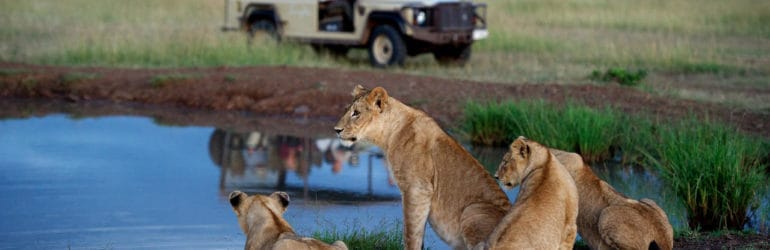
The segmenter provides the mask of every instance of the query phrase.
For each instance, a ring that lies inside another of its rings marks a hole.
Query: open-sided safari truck
[[[463,64],[469,60],[473,41],[487,38],[486,15],[486,5],[458,0],[225,0],[225,19],[224,30],[242,30],[248,32],[250,37],[263,36],[271,37],[277,40],[288,40],[310,44],[317,49],[323,49],[339,55],[344,55],[352,48],[367,48],[371,64],[376,67],[384,67],[403,64],[406,57],[431,52],[440,63],[451,64]]]

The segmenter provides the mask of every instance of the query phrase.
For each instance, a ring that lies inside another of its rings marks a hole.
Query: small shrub
[[[28,77],[25,78],[21,80],[21,84],[24,88],[25,90],[30,91],[31,91],[36,88],[38,84],[38,80],[34,78]]]
[[[94,79],[98,77],[98,74],[93,73],[75,72],[69,72],[64,74],[60,75],[59,80],[60,84],[64,86],[66,86],[83,81],[88,80]]]
[[[237,81],[238,77],[236,75],[230,74],[226,74],[224,78],[225,82],[229,83],[233,83]]]
[[[747,219],[747,212],[761,183],[765,181],[761,159],[763,150],[761,141],[740,134],[735,129],[720,125],[691,119],[657,131],[659,142],[649,151],[645,151],[647,162],[659,170],[661,177],[680,199],[686,208],[689,226],[707,231],[722,229],[741,230]]]
[[[2,77],[8,76],[12,76],[27,73],[28,71],[24,69],[8,68],[3,68],[1,69],[0,70],[0,76],[4,76]]]
[[[591,75],[591,79],[599,81],[608,82],[612,81],[627,86],[636,86],[645,78],[647,74],[646,70],[642,69],[638,70],[635,72],[621,68],[609,68],[606,72],[602,73],[602,72],[598,70],[594,70]]]
[[[192,79],[198,76],[192,74],[172,73],[173,74],[168,74],[158,75],[154,76],[151,80],[151,85],[155,88],[161,88],[171,84],[191,79]]]

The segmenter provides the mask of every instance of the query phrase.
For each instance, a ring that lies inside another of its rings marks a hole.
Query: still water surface
[[[144,249],[242,249],[245,239],[226,198],[228,193],[237,189],[249,192],[267,194],[277,190],[288,191],[293,199],[285,216],[299,234],[309,235],[313,232],[336,227],[339,231],[354,227],[363,227],[370,230],[380,229],[402,220],[398,189],[389,177],[380,152],[376,147],[361,145],[351,148],[342,147],[333,138],[303,138],[285,135],[267,134],[259,131],[237,132],[207,127],[172,127],[156,125],[150,118],[132,117],[114,117],[73,119],[60,115],[38,118],[0,121],[0,249],[117,248]],[[595,167],[598,174],[621,191],[634,198],[649,197],[662,205],[675,225],[683,223],[683,210],[653,175],[633,167]],[[492,172],[506,149],[472,148],[472,152]],[[425,244],[432,249],[443,249],[447,246],[428,227]],[[506,191],[513,201],[518,189]]]

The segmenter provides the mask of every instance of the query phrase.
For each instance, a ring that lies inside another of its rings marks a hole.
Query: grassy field
[[[589,0],[583,1],[487,0],[490,37],[477,43],[472,61],[468,66],[460,68],[439,67],[428,55],[409,61],[405,68],[396,71],[420,74],[505,82],[586,82],[591,71],[610,67],[643,68],[659,74],[717,74],[722,82],[741,84],[764,84],[770,71],[770,25],[770,2],[749,0],[723,1],[707,0],[655,1],[631,1]],[[224,33],[218,31],[223,22],[223,1],[148,0],[118,1],[63,0],[0,1],[0,37],[0,60],[50,64],[155,67],[282,64],[306,66],[361,68],[368,69],[364,52],[351,53],[350,61],[315,55],[308,46],[282,45],[259,45],[248,48],[244,34],[236,32]]]
[[[640,1],[587,0],[583,1],[487,0],[490,37],[475,44],[471,62],[464,67],[443,67],[437,64],[429,54],[407,60],[405,67],[390,71],[403,73],[508,83],[548,83],[575,84],[596,83],[590,76],[592,72],[618,68],[633,70],[645,70],[649,74],[641,88],[659,95],[713,102],[768,112],[770,105],[770,39],[770,2],[750,0],[722,1],[710,0]],[[365,50],[354,50],[344,59],[316,54],[308,45],[263,43],[248,46],[244,32],[220,32],[223,21],[224,0],[144,0],[122,1],[59,0],[15,1],[2,0],[0,6],[0,60],[40,64],[136,67],[180,67],[203,66],[286,65],[370,70]]]

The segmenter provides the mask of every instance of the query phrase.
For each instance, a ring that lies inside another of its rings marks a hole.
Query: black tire
[[[279,36],[275,25],[271,20],[261,19],[256,21],[249,26],[248,36],[248,40],[249,44],[253,44],[254,42],[258,42],[266,40],[271,40],[277,42],[281,40]]]
[[[221,167],[223,162],[224,143],[226,135],[226,132],[220,129],[217,129],[211,134],[208,146],[210,159],[217,167]]]
[[[370,62],[373,67],[384,68],[395,65],[402,66],[407,54],[407,50],[401,34],[391,26],[385,25],[375,27],[369,38],[368,47]]]
[[[466,64],[469,60],[471,56],[471,44],[456,46],[451,46],[443,47],[438,49],[433,52],[434,57],[439,64],[447,66],[462,66]]]

